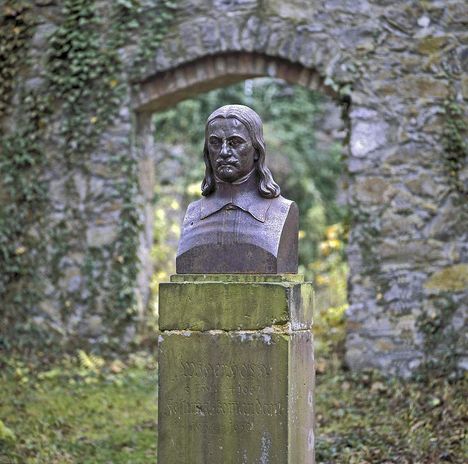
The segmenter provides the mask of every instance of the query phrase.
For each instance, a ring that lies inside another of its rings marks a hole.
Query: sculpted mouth
[[[239,163],[237,162],[227,162],[223,161],[221,162],[217,162],[218,169],[219,168],[234,167],[238,167]]]

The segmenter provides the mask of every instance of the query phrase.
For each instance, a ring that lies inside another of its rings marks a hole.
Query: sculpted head
[[[205,129],[204,159],[206,168],[205,177],[202,183],[202,195],[207,196],[216,191],[216,180],[233,183],[248,175],[252,170],[256,170],[258,181],[258,191],[263,198],[274,198],[280,195],[280,188],[275,182],[270,171],[265,164],[265,145],[262,122],[257,113],[248,107],[241,105],[226,105],[213,112],[208,118]]]

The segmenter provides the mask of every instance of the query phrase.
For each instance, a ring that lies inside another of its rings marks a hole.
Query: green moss
[[[160,284],[159,298],[159,322],[161,330],[183,330],[188,329],[201,331],[212,330],[251,330],[289,323],[295,328],[299,326],[303,328],[310,327],[312,318],[312,289],[310,284],[301,284],[282,282],[207,282],[164,283]]]
[[[460,344],[463,343],[463,339],[464,335],[463,331],[456,331],[452,325],[453,316],[458,309],[460,304],[454,297],[454,294],[446,291],[440,291],[438,295],[432,297],[429,301],[429,311],[423,311],[417,319],[417,325],[420,331],[424,336],[424,345],[425,359],[419,371],[424,375],[431,375],[432,370],[436,369],[440,372],[444,372],[447,376],[453,375],[458,371],[459,353]]]
[[[448,37],[444,36],[436,37],[432,36],[428,36],[421,39],[417,47],[418,52],[427,55],[434,53],[439,53],[444,46],[448,42]]]
[[[468,264],[458,264],[456,265],[450,266],[436,272],[430,276],[424,285],[428,289],[433,290],[453,292],[468,290]]]
[[[236,282],[240,283],[244,282],[295,282],[300,283],[304,282],[304,276],[300,274],[175,274],[170,277],[171,282],[177,282],[181,283],[186,282]]]
[[[419,43],[417,47],[418,52],[424,54],[428,54],[439,53],[449,39],[445,36],[434,37],[434,36],[423,37]]]

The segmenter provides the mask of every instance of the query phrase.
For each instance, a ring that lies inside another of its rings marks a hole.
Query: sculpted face
[[[251,138],[247,129],[242,122],[234,118],[216,118],[208,125],[207,140],[208,152],[212,168],[217,177],[224,182],[234,182],[245,176],[254,168],[255,162],[258,158],[258,154],[252,144]]]

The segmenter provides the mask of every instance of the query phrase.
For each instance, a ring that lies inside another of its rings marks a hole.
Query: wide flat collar
[[[214,213],[231,204],[243,210],[260,222],[265,222],[267,212],[271,204],[272,200],[261,197],[258,191],[258,180],[255,172],[247,176],[246,180],[236,183],[229,183],[216,180],[216,190],[207,197],[202,197],[200,214],[202,220]]]

